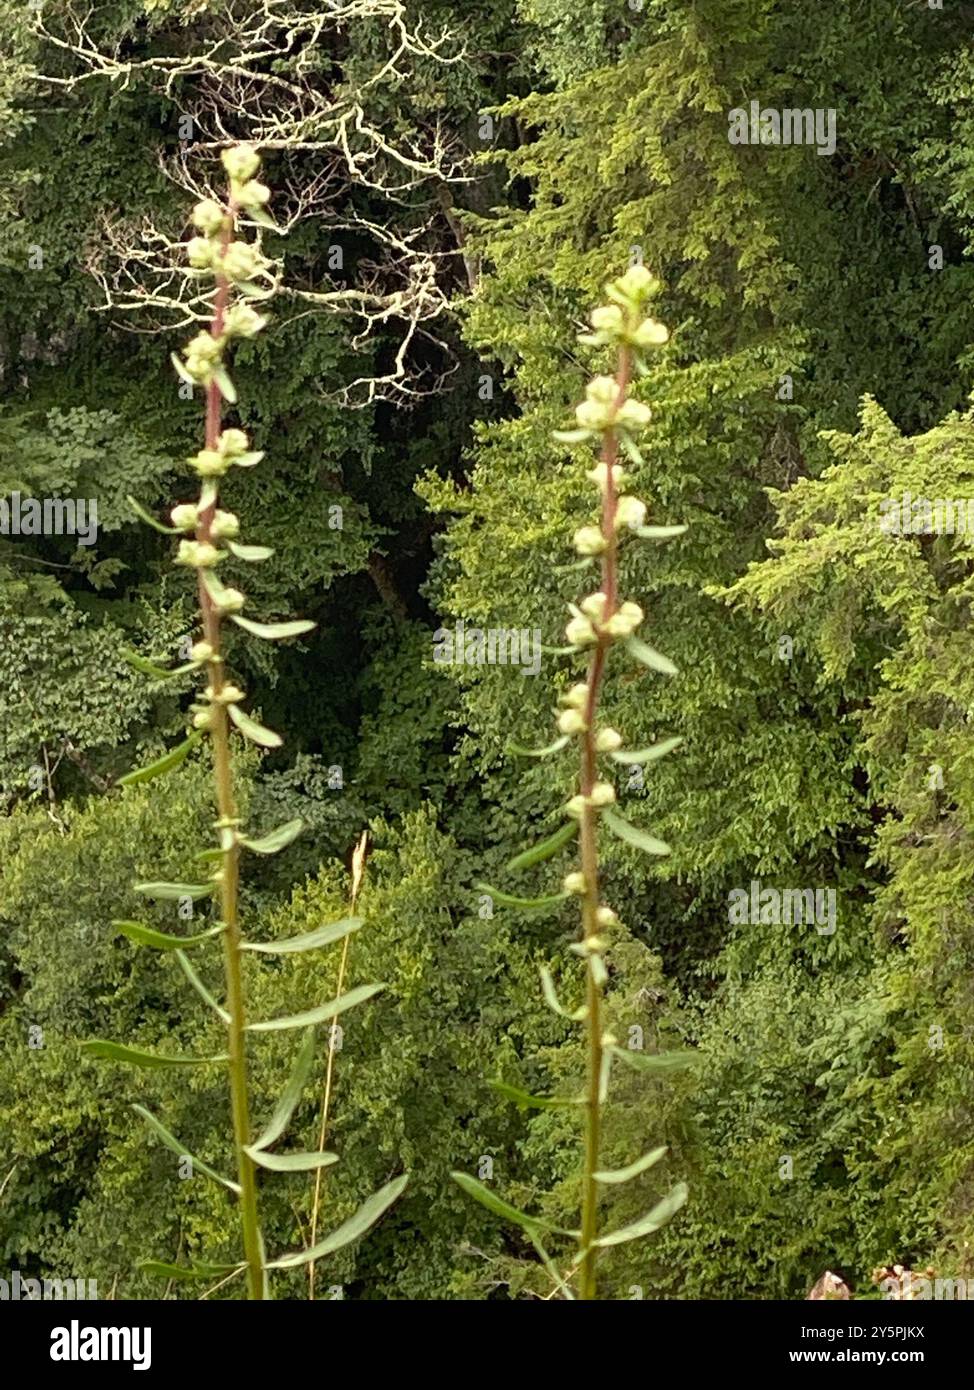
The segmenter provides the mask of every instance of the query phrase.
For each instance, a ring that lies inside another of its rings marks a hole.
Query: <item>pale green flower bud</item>
[[[199,710],[195,713],[192,721],[193,725],[196,729],[209,729],[212,723],[212,712],[208,709]]]
[[[615,728],[605,727],[598,732],[595,743],[597,751],[605,753],[614,751],[621,747],[623,741],[621,735]]]
[[[591,400],[586,400],[576,407],[575,414],[577,423],[580,428],[596,431],[603,430],[610,422],[612,417],[611,410],[602,404]]]
[[[234,428],[223,430],[218,442],[220,454],[226,458],[234,457],[247,452],[250,447],[248,436],[244,431]]]
[[[214,363],[219,361],[222,354],[222,343],[209,332],[201,332],[194,337],[185,348],[186,358],[198,358],[207,363]]]
[[[179,529],[187,531],[195,529],[198,523],[198,508],[191,504],[182,504],[174,507],[170,514],[172,524]]]
[[[207,542],[200,542],[188,540],[184,540],[179,543],[175,563],[195,568],[211,568],[219,562],[222,557],[221,551]]]
[[[211,528],[212,534],[217,537],[227,539],[232,539],[238,536],[240,527],[238,517],[233,513],[220,510],[216,510],[212,519]]]
[[[592,379],[586,388],[586,396],[588,400],[607,406],[612,405],[618,394],[619,388],[615,379],[610,376],[602,375]]]
[[[560,699],[560,703],[565,706],[571,708],[580,709],[584,707],[587,701],[589,692],[587,684],[582,683],[577,683]]]
[[[226,588],[213,598],[214,606],[222,612],[227,613],[238,612],[245,606],[245,597],[240,591],[234,588]]]
[[[238,704],[245,696],[244,692],[232,684],[225,684],[217,694],[213,688],[208,686],[204,692],[205,698],[218,705]]]
[[[230,463],[215,450],[203,449],[188,461],[200,477],[209,477],[220,476],[226,473]]]
[[[607,906],[600,906],[596,912],[596,920],[599,926],[604,927],[609,927],[618,925],[619,919],[614,910]]]
[[[624,326],[624,318],[621,308],[616,305],[599,306],[591,313],[590,322],[597,331],[609,333],[620,333]]]
[[[215,200],[207,198],[198,203],[193,209],[192,218],[193,225],[207,236],[215,235],[223,228],[226,215],[225,211]]]
[[[596,640],[596,635],[592,623],[585,617],[571,619],[565,630],[567,641],[574,646],[583,646],[593,644]]]
[[[186,251],[190,266],[196,268],[205,269],[212,265],[214,253],[214,249],[210,241],[204,237],[193,237],[186,244]]]
[[[211,644],[206,641],[199,641],[192,646],[191,651],[191,659],[195,662],[201,663],[209,661],[214,656],[214,650]]]
[[[252,244],[240,241],[233,241],[226,249],[221,261],[222,270],[229,279],[236,281],[249,281],[259,269],[259,256]]]
[[[609,467],[605,462],[599,461],[594,468],[586,472],[586,477],[603,491],[605,490],[609,476]],[[614,488],[618,489],[626,484],[628,478],[621,465],[612,465],[611,477]]]
[[[615,637],[630,637],[643,620],[644,616],[643,610],[637,605],[628,602],[621,605],[619,611],[614,614],[604,626],[604,631],[609,635]]]
[[[580,795],[575,795],[566,803],[564,808],[567,815],[574,819],[580,819],[584,813],[587,804],[585,798]]]
[[[644,265],[634,265],[623,276],[616,280],[615,286],[621,293],[630,298],[638,301],[646,299],[659,292],[661,284]]]
[[[606,595],[600,590],[583,598],[579,606],[582,612],[589,618],[596,622],[601,621],[604,614],[607,601]]]
[[[599,527],[595,526],[584,526],[575,531],[573,538],[574,546],[578,554],[592,556],[600,554],[606,549],[606,542]]]
[[[615,788],[608,782],[598,782],[593,787],[589,798],[590,804],[596,807],[600,807],[613,804],[616,799]]]
[[[578,872],[572,872],[564,877],[562,887],[565,892],[574,895],[583,895],[586,891],[587,886],[584,873]]]
[[[645,503],[633,496],[625,495],[618,499],[615,516],[615,525],[616,529],[628,528],[635,529],[645,524],[647,509]]]
[[[224,320],[224,332],[229,336],[235,337],[254,338],[266,325],[267,319],[258,314],[249,304],[237,303],[226,314]]]
[[[637,431],[646,427],[650,422],[652,415],[649,407],[643,403],[631,399],[625,401],[619,409],[616,416],[616,422],[625,429],[632,431]]]
[[[669,330],[664,324],[652,318],[647,318],[638,326],[633,335],[633,341],[636,346],[643,348],[665,345],[669,338]]]
[[[572,736],[584,732],[588,726],[579,710],[570,708],[563,711],[558,718],[557,725],[561,733]]]
[[[260,166],[260,157],[258,153],[252,146],[245,144],[239,144],[223,151],[221,157],[223,165],[230,179],[237,183],[244,184],[255,176]]]
[[[235,190],[235,197],[238,204],[243,208],[250,209],[261,207],[267,204],[271,196],[271,190],[264,184],[250,179]]]

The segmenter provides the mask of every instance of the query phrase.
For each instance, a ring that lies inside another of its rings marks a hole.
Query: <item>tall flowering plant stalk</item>
[[[197,856],[213,870],[203,883],[150,882],[134,885],[137,892],[154,901],[211,900],[217,918],[209,928],[192,936],[172,935],[138,922],[115,922],[121,933],[140,946],[174,952],[186,978],[226,1029],[226,1052],[210,1057],[165,1056],[114,1042],[93,1039],[84,1045],[96,1056],[141,1067],[226,1065],[236,1178],[226,1177],[196,1158],[146,1107],[134,1106],[161,1142],[229,1190],[238,1203],[242,1260],[228,1265],[195,1263],[187,1267],[149,1260],[143,1266],[168,1278],[246,1275],[247,1297],[260,1300],[270,1295],[269,1273],[315,1262],[361,1236],[405,1189],[405,1174],[387,1184],[330,1236],[306,1249],[268,1260],[259,1224],[259,1171],[296,1172],[322,1169],[338,1159],[325,1151],[277,1153],[271,1150],[285,1131],[300,1100],[315,1058],[316,1028],[378,992],[383,985],[363,985],[296,1015],[255,1022],[248,1018],[245,993],[245,958],[292,955],[346,939],[363,924],[354,915],[298,936],[265,943],[244,938],[239,914],[239,880],[243,854],[272,855],[287,847],[303,829],[296,819],[259,838],[248,834],[235,798],[231,750],[232,732],[262,748],[280,747],[281,737],[244,712],[245,692],[227,676],[223,639],[224,624],[228,619],[255,639],[274,641],[302,635],[315,626],[306,619],[264,624],[243,616],[244,593],[222,582],[217,572],[225,562],[262,563],[273,554],[266,546],[241,543],[239,518],[219,506],[220,481],[232,468],[257,466],[262,458],[241,428],[224,428],[223,411],[238,399],[227,365],[233,341],[255,337],[267,324],[252,302],[266,297],[267,265],[258,244],[238,238],[240,219],[274,227],[266,210],[271,191],[257,179],[259,156],[250,146],[234,146],[221,156],[229,183],[225,203],[205,198],[192,211],[195,234],[185,247],[192,275],[212,278],[210,323],[171,359],[180,377],[206,394],[204,447],[188,461],[200,484],[197,502],[173,506],[166,526],[132,501],[137,512],[156,529],[180,537],[174,563],[195,574],[201,630],[186,666],[166,670],[129,653],[135,664],[155,678],[197,670],[206,683],[192,708],[192,727],[184,741],[157,761],[120,779],[124,786],[145,782],[175,770],[200,741],[209,740],[213,770],[216,844]],[[304,1033],[288,1083],[261,1133],[255,1134],[248,1085],[247,1043],[263,1033],[294,1029]],[[206,989],[187,952],[219,940],[223,951],[225,998],[222,1004]]]
[[[581,566],[598,562],[601,567],[601,587],[570,607],[565,654],[587,662],[586,677],[561,696],[557,739],[542,750],[517,750],[533,758],[555,755],[574,742],[580,762],[578,789],[564,807],[565,822],[550,838],[516,856],[507,867],[518,870],[548,859],[569,845],[576,845],[577,866],[564,877],[560,892],[545,898],[523,898],[486,887],[500,903],[527,908],[551,905],[576,897],[580,905],[580,939],[570,947],[585,963],[585,1000],[572,1012],[560,1004],[550,972],[542,971],[544,997],[557,1014],[585,1027],[587,1061],[584,1094],[578,1098],[533,1097],[497,1082],[498,1089],[524,1106],[576,1105],[584,1116],[579,1228],[564,1231],[503,1201],[484,1184],[464,1173],[452,1176],[471,1195],[497,1215],[524,1228],[562,1296],[588,1301],[597,1298],[597,1261],[605,1248],[640,1238],[660,1228],[686,1202],[687,1186],[678,1183],[643,1219],[613,1232],[599,1233],[599,1190],[639,1177],[665,1155],[665,1147],[651,1151],[620,1171],[603,1171],[600,1165],[603,1114],[613,1059],[651,1070],[668,1070],[687,1061],[689,1054],[642,1054],[621,1049],[603,1024],[607,953],[619,918],[602,894],[599,846],[602,829],[651,855],[669,854],[668,845],[624,819],[615,808],[615,787],[602,773],[606,759],[622,765],[647,765],[668,754],[681,740],[672,737],[642,750],[624,750],[622,733],[600,721],[600,705],[610,657],[619,650],[637,663],[661,674],[676,674],[672,662],[636,635],[645,615],[639,604],[620,595],[619,550],[632,537],[661,543],[683,533],[686,527],[646,525],[646,503],[625,491],[627,480],[620,454],[641,465],[637,439],[650,423],[650,408],[629,396],[634,375],[646,372],[645,354],[667,342],[668,330],[646,310],[662,286],[640,265],[605,287],[608,302],[594,310],[583,343],[615,352],[615,376],[596,375],[576,411],[576,428],[554,435],[562,444],[597,443],[600,457],[587,475],[600,497],[600,520],[577,529],[572,540]],[[568,1272],[563,1273],[543,1242],[550,1236],[571,1238],[578,1244]]]

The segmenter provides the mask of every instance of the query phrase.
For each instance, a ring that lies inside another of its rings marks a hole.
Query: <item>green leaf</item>
[[[189,936],[179,936],[161,932],[137,922],[123,921],[113,921],[112,926],[129,939],[138,944],[149,946],[162,950],[172,950],[198,945],[221,934],[226,929],[222,923],[202,933]]]
[[[237,400],[237,392],[229,375],[224,367],[218,365],[213,368],[213,377],[223,398],[230,404],[235,404]]]
[[[544,998],[550,1008],[558,1015],[575,1022],[583,1021],[588,1015],[587,1006],[582,1006],[574,1011],[568,1011],[561,1004],[558,998],[550,971],[545,967],[541,967],[540,971]]]
[[[256,1032],[265,1032],[313,1025],[330,1019],[371,997],[386,987],[385,983],[360,986],[329,1002],[314,1009],[290,1016],[249,1024],[246,1030]]]
[[[134,891],[150,898],[161,900],[177,900],[184,897],[190,897],[194,901],[213,894],[216,885],[212,882],[204,885],[196,884],[157,882],[133,884]]]
[[[271,1171],[282,1172],[312,1171],[330,1166],[338,1161],[338,1154],[323,1151],[290,1153],[282,1155],[267,1153],[252,1146],[244,1150],[259,1166]]]
[[[568,821],[550,837],[521,852],[508,862],[507,869],[513,871],[528,867],[551,858],[564,846],[578,835],[578,821]]]
[[[624,1183],[639,1175],[655,1165],[667,1153],[667,1146],[664,1145],[646,1154],[628,1166],[619,1170],[597,1171],[593,1175],[597,1182],[611,1185]]]
[[[641,526],[633,529],[635,534],[642,538],[657,541],[666,541],[683,534],[687,531],[688,527],[685,525],[658,526]]]
[[[273,548],[259,545],[245,545],[232,541],[228,541],[227,546],[229,550],[236,558],[249,563],[261,562],[269,558],[275,553]]]
[[[644,1217],[632,1224],[594,1241],[593,1246],[603,1248],[628,1242],[655,1232],[668,1222],[675,1213],[684,1205],[688,1196],[688,1189],[686,1183],[679,1183]]]
[[[561,1229],[540,1218],[531,1216],[508,1203],[499,1197],[478,1180],[463,1172],[452,1171],[450,1176],[463,1190],[493,1214],[513,1223],[528,1231],[545,1229],[569,1236],[577,1237],[579,1232]]]
[[[158,680],[169,679],[196,670],[200,663],[194,662],[189,662],[174,668],[163,667],[143,657],[134,651],[126,647],[121,647],[118,652],[126,663],[142,673]]]
[[[242,711],[238,705],[230,704],[228,710],[231,720],[240,732],[249,740],[262,747],[269,748],[279,747],[282,743],[282,738],[278,733],[263,726]]]
[[[254,1142],[252,1149],[257,1150],[266,1149],[279,1138],[286,1128],[297,1105],[311,1068],[315,1050],[315,1033],[313,1028],[308,1028],[286,1085],[263,1132]]]
[[[638,638],[632,636],[626,640],[625,645],[632,656],[647,667],[663,674],[672,675],[678,674],[678,669],[669,659],[652,647]]]
[[[522,909],[536,909],[549,908],[566,900],[569,895],[564,892],[554,895],[530,898],[516,896],[505,893],[485,883],[480,882],[474,885],[477,890],[483,893],[488,894],[499,904]]]
[[[240,837],[240,843],[255,853],[266,855],[273,855],[294,841],[302,830],[304,822],[298,818],[290,821],[261,838],[255,839]]]
[[[552,432],[552,437],[559,442],[569,444],[575,444],[587,441],[594,437],[594,432],[587,429],[579,428],[571,430],[557,430]]]
[[[533,1095],[499,1080],[493,1080],[488,1083],[493,1090],[507,1099],[515,1103],[519,1108],[532,1109],[545,1109],[577,1106],[585,1102],[575,1098],[540,1097]]]
[[[225,1024],[230,1024],[231,1016],[218,1002],[203,983],[184,951],[180,949],[176,951],[176,958],[187,979],[200,996]]]
[[[181,379],[195,389],[198,384],[195,379],[188,371],[182,360],[176,352],[171,352],[170,359],[174,368]]]
[[[232,462],[234,466],[239,467],[250,468],[255,466],[261,462],[265,456],[265,451],[249,451],[233,457]]]
[[[507,744],[508,751],[518,756],[533,758],[545,758],[563,749],[570,741],[568,735],[563,735],[546,747],[541,749],[529,749],[513,742]]]
[[[150,513],[131,495],[127,495],[126,500],[131,508],[141,520],[161,534],[181,534],[178,528],[166,525],[160,522]]]
[[[644,764],[654,762],[672,751],[683,742],[682,737],[671,737],[641,750],[629,751],[619,750],[612,752],[611,756],[614,761],[623,765]]]
[[[301,952],[322,947],[344,938],[361,927],[364,923],[362,918],[346,918],[297,936],[269,942],[242,942],[242,949],[273,955]]]
[[[226,1054],[206,1057],[184,1056],[164,1056],[103,1040],[88,1040],[81,1043],[82,1048],[93,1055],[102,1059],[150,1068],[196,1065],[208,1063],[224,1062],[228,1060]]]
[[[119,779],[119,785],[126,786],[139,784],[166,774],[183,763],[191,750],[201,741],[202,733],[194,731],[187,739],[167,752],[151,764],[128,773]]]
[[[232,620],[244,630],[260,638],[267,640],[277,640],[297,636],[310,631],[315,628],[316,624],[308,620],[294,620],[271,624],[260,623],[244,618],[238,614],[231,614]]]
[[[237,1183],[223,1176],[188,1151],[172,1133],[146,1108],[138,1104],[133,1104],[132,1108],[147,1122],[150,1127],[168,1148],[181,1157],[189,1157],[196,1168],[237,1195],[241,1190]]]
[[[686,1050],[676,1050],[660,1053],[648,1053],[615,1047],[611,1047],[611,1053],[619,1060],[636,1070],[666,1073],[684,1069],[694,1065],[700,1060],[698,1052]]]
[[[246,210],[243,215],[246,220],[253,222],[262,227],[274,232],[278,235],[285,235],[263,207],[256,206]]]
[[[373,1195],[345,1222],[324,1240],[309,1249],[287,1255],[269,1263],[266,1268],[273,1269],[296,1268],[339,1250],[366,1233],[402,1193],[408,1183],[409,1175],[404,1174],[386,1185]]]
[[[612,832],[621,840],[652,855],[666,855],[671,852],[669,846],[664,842],[633,826],[616,812],[608,808],[603,808],[601,816]]]
[[[136,1262],[138,1268],[148,1274],[169,1279],[194,1280],[207,1280],[238,1271],[242,1272],[246,1268],[246,1264],[212,1264],[194,1263],[191,1267],[180,1266],[153,1260],[140,1260]]]

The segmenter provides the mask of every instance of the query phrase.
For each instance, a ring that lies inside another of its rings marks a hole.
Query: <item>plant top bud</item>
[[[627,298],[639,303],[658,294],[662,287],[660,282],[644,265],[634,265],[621,277],[614,282],[614,288]]]
[[[568,708],[559,715],[557,723],[560,732],[570,736],[582,733],[588,728],[586,722],[580,711],[574,708]]]
[[[616,529],[628,528],[635,529],[645,524],[647,509],[645,503],[633,496],[625,495],[618,498],[615,516],[615,525]]]
[[[576,550],[580,555],[593,556],[600,554],[606,549],[606,542],[599,527],[593,525],[578,528],[573,535],[573,543]]]
[[[222,151],[221,158],[224,168],[230,179],[236,183],[245,184],[254,177],[260,166],[260,157],[257,151],[251,146],[247,144],[240,144]]]
[[[193,225],[207,236],[215,235],[223,228],[226,215],[225,211],[215,200],[208,198],[198,203],[193,209],[192,218]]]
[[[595,745],[598,752],[612,752],[621,747],[623,741],[620,733],[612,727],[605,727],[597,733]]]

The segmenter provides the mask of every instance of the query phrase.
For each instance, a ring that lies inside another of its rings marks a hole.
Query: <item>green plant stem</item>
[[[221,861],[220,898],[226,984],[226,1007],[231,1017],[228,1026],[229,1084],[240,1195],[239,1205],[249,1300],[261,1300],[264,1296],[264,1274],[258,1216],[256,1166],[245,1150],[252,1138],[249,1103],[245,1031],[246,1016],[241,957],[241,936],[238,911],[239,847],[234,833],[232,844],[225,850]],[[212,714],[211,736],[219,830],[221,834],[236,831],[238,820],[230,757],[229,724],[226,706],[214,698],[210,706]],[[213,650],[207,665],[208,680],[215,698],[224,686],[220,615],[200,577],[199,595],[204,637]],[[206,387],[206,448],[217,450],[222,422],[222,398],[215,380]],[[211,332],[216,339],[221,336],[230,288],[226,276],[218,275]],[[216,502],[200,512],[196,540],[208,543]],[[223,237],[224,248],[231,238],[236,209],[231,202],[227,229]]]
[[[601,1080],[603,1065],[602,986],[595,972],[594,957],[587,958],[586,1007],[587,1065],[579,1286],[580,1300],[597,1299],[595,1240],[597,1236],[598,1208],[598,1185],[594,1175],[598,1171],[601,1137]],[[606,466],[601,527],[606,546],[602,554],[602,591],[606,597],[603,621],[608,621],[616,610],[618,590],[615,523],[616,491],[613,474],[618,452],[616,433],[609,429],[605,435],[600,459]],[[581,742],[581,795],[589,798],[597,780],[596,722],[609,641],[600,636],[590,661],[585,718],[586,729]],[[586,883],[582,903],[582,941],[598,935],[599,873],[597,811],[589,804],[583,810],[580,823],[581,868]],[[622,347],[618,363],[615,408],[619,408],[627,396],[632,367],[630,350]]]

